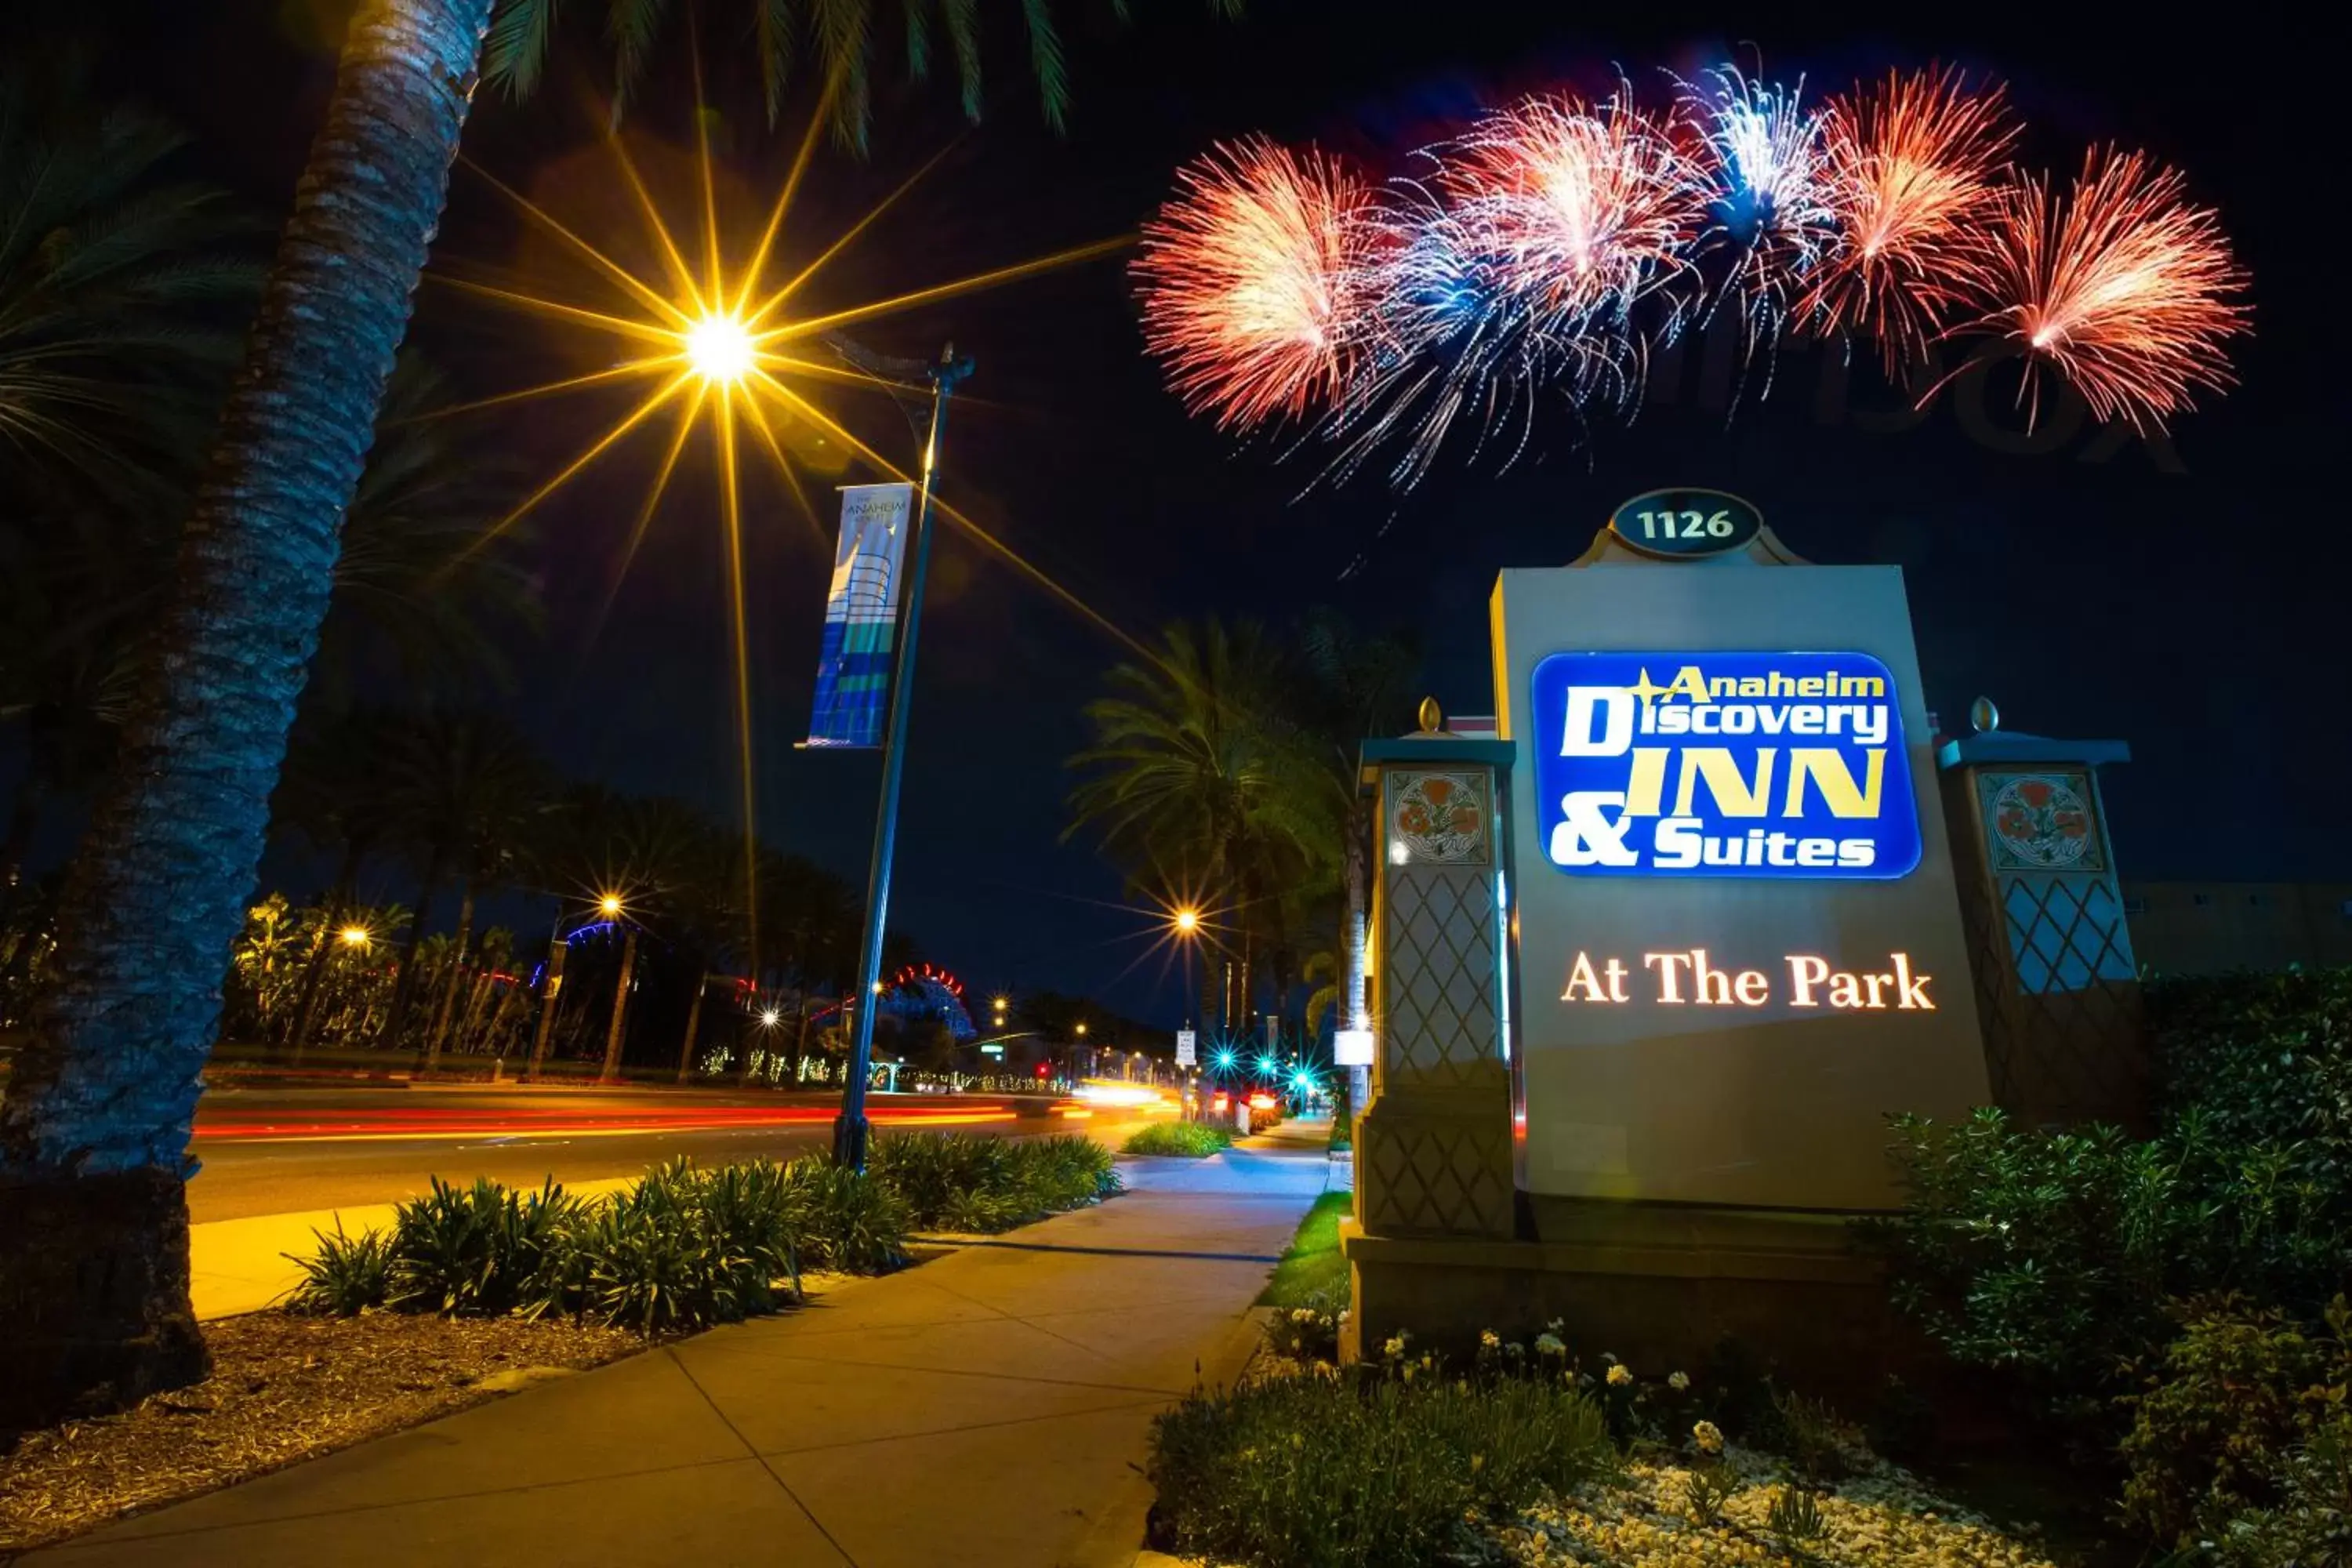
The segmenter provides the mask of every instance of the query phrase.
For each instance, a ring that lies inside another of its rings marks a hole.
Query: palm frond
[[[487,80],[506,89],[513,99],[526,98],[535,91],[541,79],[558,17],[559,0],[499,0],[485,38],[483,52],[483,74]]]
[[[1037,81],[1044,115],[1049,125],[1058,132],[1066,131],[1068,102],[1067,64],[1062,43],[1053,17],[1051,0],[1023,0],[1024,17],[1029,37],[1032,68]]]

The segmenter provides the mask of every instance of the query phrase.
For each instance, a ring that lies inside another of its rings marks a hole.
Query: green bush
[[[351,1316],[384,1304],[390,1286],[391,1237],[373,1228],[354,1238],[346,1236],[339,1218],[333,1236],[313,1228],[318,1248],[312,1257],[281,1254],[302,1269],[305,1278],[286,1300],[286,1310],[298,1314]]]
[[[1124,1152],[1132,1155],[1201,1158],[1215,1154],[1230,1147],[1234,1137],[1230,1128],[1189,1120],[1150,1123],[1129,1136],[1124,1146]]]
[[[2328,1310],[2326,1332],[2310,1333],[2277,1311],[2252,1308],[2237,1298],[2225,1298],[2183,1310],[2184,1330],[2146,1375],[2144,1390],[2128,1400],[2134,1423],[2120,1449],[2131,1470],[2122,1494],[2123,1518],[2160,1545],[2186,1548],[2225,1532],[2229,1521],[2280,1504],[2289,1488],[2286,1459],[2346,1415],[2347,1384],[2352,1384],[2352,1355],[2345,1342],[2347,1310],[2340,1297]]]
[[[782,1169],[793,1232],[804,1266],[850,1273],[884,1273],[904,1266],[908,1257],[904,1245],[909,1227],[908,1207],[894,1187],[872,1175],[859,1173],[820,1155],[795,1160]]]
[[[1155,1421],[1150,1474],[1157,1489],[1160,1544],[1181,1554],[1257,1568],[1427,1568],[1467,1544],[1466,1513],[1522,1508],[1545,1489],[1562,1489],[1612,1472],[1619,1459],[1596,1407],[1554,1381],[1478,1381],[1335,1374],[1275,1379],[1230,1393],[1197,1394]]]
[[[2231,1289],[2311,1313],[2344,1283],[2352,1235],[2343,1205],[2297,1172],[2306,1158],[2302,1149],[2229,1143],[2194,1113],[2147,1142],[2104,1126],[2061,1133],[2019,1131],[1989,1109],[1952,1126],[1907,1116],[1895,1121],[1907,1197],[1902,1215],[1857,1226],[1858,1238],[1888,1258],[1895,1298],[1958,1362],[2009,1373],[2034,1404],[2086,1433],[2112,1435],[2115,1396],[2125,1389],[2129,1366],[2157,1352],[2177,1331],[2167,1301]]]
[[[2226,1143],[2283,1145],[2307,1141],[2315,1166],[2340,1180],[2352,1166],[2352,967],[2328,970],[2172,979],[2151,984],[2146,994],[2162,1106],[2170,1119],[2192,1111],[2204,1118],[2211,1136]]]
[[[398,1205],[389,1247],[387,1303],[399,1310],[473,1316],[539,1311],[562,1303],[560,1281],[568,1231],[582,1206],[551,1179],[538,1194],[525,1195],[482,1177],[465,1189],[453,1188],[435,1176],[429,1194]]]
[[[869,1174],[903,1202],[909,1225],[918,1228],[983,1233],[1004,1230],[1097,1201],[1119,1190],[1110,1152],[1087,1138],[1071,1135],[1014,1140],[967,1134],[908,1133],[877,1139],[868,1159]]]
[[[2352,1418],[2339,1409],[2299,1447],[2280,1456],[2273,1479],[2277,1497],[2274,1506],[2246,1510],[2221,1522],[2202,1555],[2217,1568],[2342,1568],[2352,1562]]]
[[[780,1280],[797,1294],[798,1270],[789,1200],[780,1170],[767,1162],[704,1174],[682,1159],[656,1170],[574,1222],[571,1228],[568,1279],[578,1311],[646,1333],[735,1321],[781,1306]]]

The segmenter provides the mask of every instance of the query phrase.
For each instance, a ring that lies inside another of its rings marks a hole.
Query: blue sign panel
[[[1920,859],[1921,841],[1897,694],[1885,665],[1861,653],[1555,653],[1536,667],[1531,689],[1539,837],[1549,860],[1570,875],[1889,880],[1910,874]]]

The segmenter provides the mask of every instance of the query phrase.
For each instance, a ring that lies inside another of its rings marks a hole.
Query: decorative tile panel
[[[2095,793],[2086,775],[2079,771],[2059,769],[2023,773],[1990,770],[1978,775],[1978,792],[1986,826],[1986,840],[1994,869],[2098,872],[2107,868],[2104,839],[2093,810]]]
[[[1387,808],[1384,818],[1391,860],[1395,863],[1490,866],[1492,862],[1491,775],[1484,770],[1416,771],[1398,769],[1385,773]]]

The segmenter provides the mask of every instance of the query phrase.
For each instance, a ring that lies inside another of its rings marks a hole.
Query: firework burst
[[[1168,368],[1171,385],[1191,409],[1213,415],[1220,427],[1246,430],[1280,419],[1303,417],[1336,402],[1351,372],[1351,360],[1369,319],[1361,308],[1380,227],[1371,220],[1376,193],[1336,160],[1313,150],[1293,152],[1259,137],[1215,149],[1180,173],[1181,194],[1147,226],[1134,270],[1142,301],[1147,343]]]
[[[1508,289],[1567,332],[1597,320],[1623,319],[1637,300],[1685,270],[1685,252],[1696,234],[1701,215],[1691,173],[1666,126],[1642,112],[1622,93],[1595,108],[1563,95],[1533,97],[1485,121],[1454,145],[1442,178],[1453,205],[1492,255]]]
[[[1691,162],[1707,217],[1699,249],[1722,253],[1729,258],[1717,299],[1738,297],[1753,347],[1774,344],[1800,289],[1809,282],[1838,234],[1827,149],[1830,110],[1802,105],[1803,81],[1786,89],[1748,78],[1734,66],[1709,71],[1707,87],[1683,84],[1683,99],[1699,130],[1698,150]]]
[[[2247,283],[2212,211],[2184,201],[2185,177],[2137,153],[2094,149],[2062,202],[2046,180],[2028,180],[2008,190],[1992,236],[1992,307],[1974,326],[2018,348],[2028,363],[2022,395],[2038,406],[2037,372],[2046,368],[2074,385],[2100,421],[2125,420],[2140,429],[2163,428],[2168,416],[2190,407],[2197,389],[2222,390],[2234,384],[2223,345],[2247,326],[2248,311],[2232,299]]]
[[[1972,93],[1957,69],[1896,75],[1834,100],[1826,129],[1827,181],[1836,231],[1834,248],[1799,310],[1826,329],[1869,334],[1878,342],[1889,377],[1923,354],[1959,307],[1989,288],[1991,277],[1990,226],[2002,203],[2000,176],[2018,131],[2000,89]]]
[[[1393,438],[1399,449],[1390,478],[1406,489],[1426,473],[1454,431],[1466,426],[1471,454],[1503,447],[1506,465],[1526,447],[1540,391],[1558,390],[1572,406],[1626,405],[1639,385],[1647,342],[1631,321],[1635,304],[1688,269],[1684,252],[1696,231],[1700,211],[1682,154],[1664,129],[1621,95],[1596,106],[1561,94],[1532,98],[1485,118],[1459,139],[1423,150],[1426,178],[1396,182],[1383,208],[1379,292],[1370,306],[1379,336],[1334,426],[1347,437],[1338,469],[1345,474]]]

